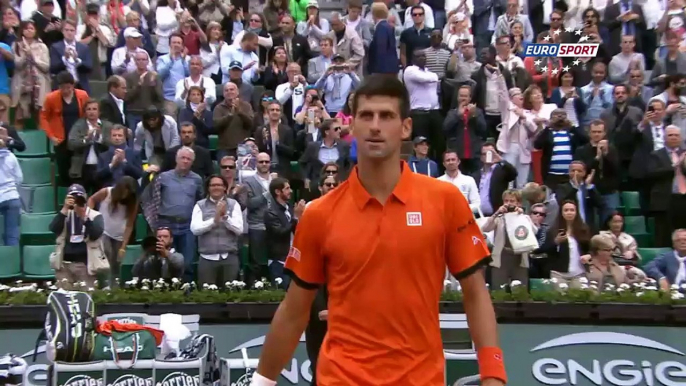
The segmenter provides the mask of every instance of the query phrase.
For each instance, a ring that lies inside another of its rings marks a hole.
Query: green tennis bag
[[[73,291],[54,291],[48,296],[47,305],[48,310],[44,327],[38,339],[34,358],[38,351],[38,345],[40,341],[46,341],[46,356],[51,363],[57,361],[70,363],[77,362],[85,362],[91,360],[95,334],[94,329],[94,323],[95,313],[93,301],[89,293]]]
[[[133,367],[138,359],[155,359],[157,350],[157,346],[155,338],[151,332],[144,330],[139,331],[119,332],[113,331],[110,336],[100,334],[96,334],[93,358],[94,361],[106,360],[115,361],[118,365],[121,360],[131,361],[129,368]]]

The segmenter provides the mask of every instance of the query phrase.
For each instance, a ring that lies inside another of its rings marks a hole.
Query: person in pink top
[[[352,104],[354,96],[354,92],[351,92],[348,97],[348,99],[346,104],[341,111],[338,112],[335,117],[341,124],[341,131],[340,138],[348,143],[352,143],[352,134],[351,130],[349,126],[351,122],[352,118]]]

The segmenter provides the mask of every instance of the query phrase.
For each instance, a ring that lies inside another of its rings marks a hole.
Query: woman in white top
[[[538,131],[537,127],[531,121],[527,119],[524,109],[524,100],[522,91],[518,88],[513,88],[509,90],[509,99],[507,92],[501,92],[501,115],[502,123],[500,127],[500,132],[496,143],[498,151],[503,152],[503,159],[515,167],[518,173],[515,183],[515,188],[522,188],[528,182],[531,160],[532,139]],[[500,81],[504,84],[504,80]]]
[[[550,102],[554,103],[560,108],[564,109],[567,114],[567,118],[571,122],[573,126],[578,126],[581,118],[586,111],[586,106],[581,96],[581,89],[574,86],[574,75],[570,72],[562,72],[559,77],[559,82],[560,86],[552,91]]]
[[[320,51],[320,47],[319,43],[321,38],[330,31],[330,24],[328,20],[320,17],[319,6],[317,0],[310,0],[307,7],[307,11],[308,19],[298,23],[296,31],[299,35],[306,36],[310,47],[310,51],[318,53]]]
[[[104,225],[104,233],[102,237],[105,254],[109,260],[110,272],[109,284],[111,288],[117,287],[121,264],[126,252],[126,247],[132,234],[136,218],[138,207],[137,189],[139,184],[130,176],[122,176],[114,187],[107,187],[100,190],[90,197],[88,201],[88,206],[93,209],[99,206],[98,210],[103,217]]]
[[[443,33],[443,40],[449,49],[454,50],[459,50],[466,41],[473,42],[473,36],[468,27],[469,20],[464,13],[458,12],[450,17],[449,21],[444,28]]]
[[[170,49],[169,42],[169,38],[179,27],[179,23],[177,14],[183,13],[176,0],[159,0],[156,11],[156,18],[157,24],[155,29],[155,33],[157,37],[157,45],[156,49],[158,57],[169,53]]]
[[[556,279],[556,286],[562,290],[561,284],[576,287],[580,285],[579,279],[586,276],[586,265],[590,259],[589,255],[591,232],[588,226],[584,223],[579,214],[577,204],[573,201],[567,200],[560,204],[560,213],[554,225],[550,228],[544,244],[538,251],[547,254],[547,264],[550,271],[550,277]]]
[[[208,77],[215,81],[215,84],[222,84],[222,75],[220,65],[219,53],[223,45],[226,44],[222,37],[221,25],[216,22],[211,22],[207,25],[206,34],[208,40],[206,44],[201,45],[200,52],[200,56],[204,67],[203,76]]]

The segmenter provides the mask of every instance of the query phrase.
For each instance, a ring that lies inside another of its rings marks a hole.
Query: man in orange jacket
[[[71,183],[69,176],[69,172],[72,155],[67,146],[69,131],[75,122],[84,115],[84,106],[89,97],[86,91],[75,89],[75,79],[71,73],[64,71],[55,76],[58,85],[58,89],[47,94],[40,115],[40,126],[54,145],[55,159],[59,176],[58,185],[68,187]]]

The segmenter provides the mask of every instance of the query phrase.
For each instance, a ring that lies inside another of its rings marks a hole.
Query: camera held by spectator
[[[184,259],[183,255],[175,251],[172,247],[172,238],[171,231],[167,228],[157,228],[156,237],[148,237],[144,239],[142,244],[143,254],[135,264],[132,271],[134,277],[153,280],[164,279],[178,278],[182,277],[184,269]]]

